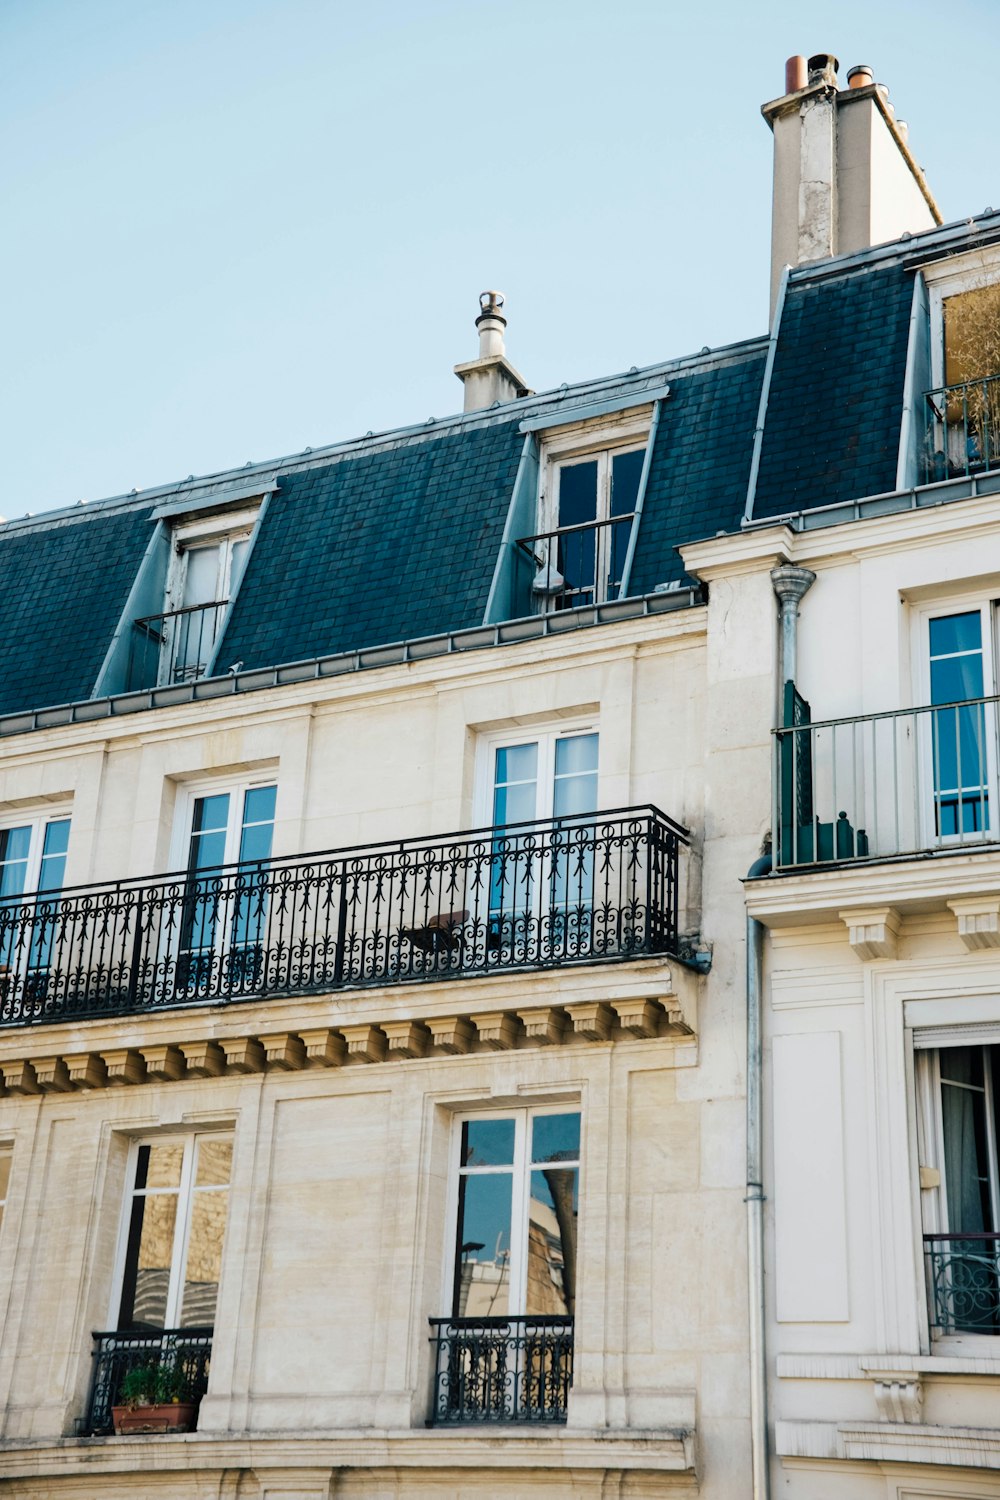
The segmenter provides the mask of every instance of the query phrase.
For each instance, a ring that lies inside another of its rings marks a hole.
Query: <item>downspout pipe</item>
[[[780,603],[780,662],[782,682],[796,681],[798,604],[815,581],[816,574],[808,569],[787,563],[775,567],[770,574],[772,585]]]
[[[748,914],[746,920],[746,978],[747,994],[746,1197],[747,1222],[752,1500],[770,1500],[765,1322],[764,1243],[764,1205],[762,1157],[762,1031],[761,1008],[763,937],[762,924]],[[752,865],[746,878],[753,879],[769,874],[773,865],[770,855],[762,856]]]

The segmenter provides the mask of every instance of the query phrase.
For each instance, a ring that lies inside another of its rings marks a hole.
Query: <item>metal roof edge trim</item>
[[[634,385],[641,392],[640,381],[661,381],[670,372],[682,371],[752,356],[766,347],[767,334],[736,341],[702,352],[680,356],[645,367],[557,387],[482,410],[455,413],[332,443],[237,468],[224,469],[189,479],[164,483],[142,491],[99,498],[0,522],[0,539],[8,533],[74,520],[83,520],[98,510],[154,507],[172,502],[173,497],[187,505],[186,487],[194,497],[206,487],[243,484],[250,495],[263,492],[257,481],[265,477],[275,486],[283,474],[321,466],[356,453],[373,451],[439,433],[491,425],[526,417],[537,408],[563,402],[569,397]]]
[[[696,586],[624,598],[600,605],[513,620],[308,659],[147,690],[0,714],[0,739],[37,730],[79,724],[188,703],[233,696],[307,680],[314,680],[390,665],[410,664],[433,657],[545,638],[630,619],[674,612],[704,604],[706,596],[705,588]]]
[[[908,269],[915,269],[948,253],[954,243],[970,239],[978,244],[993,243],[1000,238],[1000,211],[991,214],[956,221],[919,233],[792,268],[790,274],[790,284],[798,286],[847,274],[861,267],[886,265],[896,262]]]
[[[519,431],[526,434],[572,424],[572,423],[615,413],[634,407],[659,402],[669,396],[670,384],[662,384],[651,387],[644,387],[641,392],[629,392],[602,402],[594,402],[560,406],[557,413],[537,416],[523,420],[519,425]],[[642,399],[637,402],[636,395],[641,395]]]
[[[744,525],[742,530],[749,531],[780,525],[800,531],[819,529],[851,521],[956,503],[981,496],[1000,493],[1000,469],[981,474],[940,481],[930,485],[914,486],[902,491],[889,491],[849,501],[834,502],[828,505],[756,518]]]

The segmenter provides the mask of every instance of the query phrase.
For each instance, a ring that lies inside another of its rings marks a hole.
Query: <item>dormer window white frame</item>
[[[156,634],[160,636],[158,679],[160,684],[190,680],[203,676],[210,667],[230,602],[239,583],[260,506],[255,506],[179,523],[173,527],[162,623]]]
[[[923,267],[922,272],[927,287],[930,322],[930,370],[932,386],[938,387],[946,384],[945,340],[945,305],[950,299],[968,292],[1000,284],[1000,247],[993,246],[946,259]]]
[[[651,438],[653,406],[647,405],[552,429],[541,436],[537,521],[540,538],[535,550],[537,569],[535,591],[545,607],[571,607],[606,602],[619,596]]]

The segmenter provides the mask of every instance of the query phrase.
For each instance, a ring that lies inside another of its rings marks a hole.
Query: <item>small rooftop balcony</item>
[[[924,470],[921,482],[930,483],[972,475],[1000,467],[1000,374],[937,388],[925,393]]]
[[[1000,785],[997,755],[1000,701],[996,696],[846,718],[812,721],[809,704],[787,683],[785,705],[786,727],[776,729],[774,867],[782,871],[870,859],[915,857],[933,852],[963,851],[1000,842]]]
[[[23,1026],[96,1017],[125,1016],[256,998],[320,994],[362,986],[462,978],[466,976],[677,953],[678,863],[687,832],[652,806],[646,806],[225,866],[137,881],[92,885],[0,901],[0,1026]]]

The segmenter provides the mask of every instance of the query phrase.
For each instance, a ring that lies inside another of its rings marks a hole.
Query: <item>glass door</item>
[[[0,994],[5,995],[21,988],[26,997],[37,999],[44,993],[51,964],[59,911],[58,892],[63,888],[70,827],[70,818],[56,818],[0,829]]]
[[[202,994],[235,993],[255,989],[264,971],[268,900],[268,865],[272,844],[276,791],[274,784],[202,795],[194,798],[178,959],[178,988]]]
[[[496,746],[493,755],[492,823],[495,830],[489,894],[489,930],[497,947],[523,947],[525,957],[566,952],[567,943],[580,944],[589,932],[593,897],[594,847],[593,815],[597,808],[598,733],[552,733]]]

